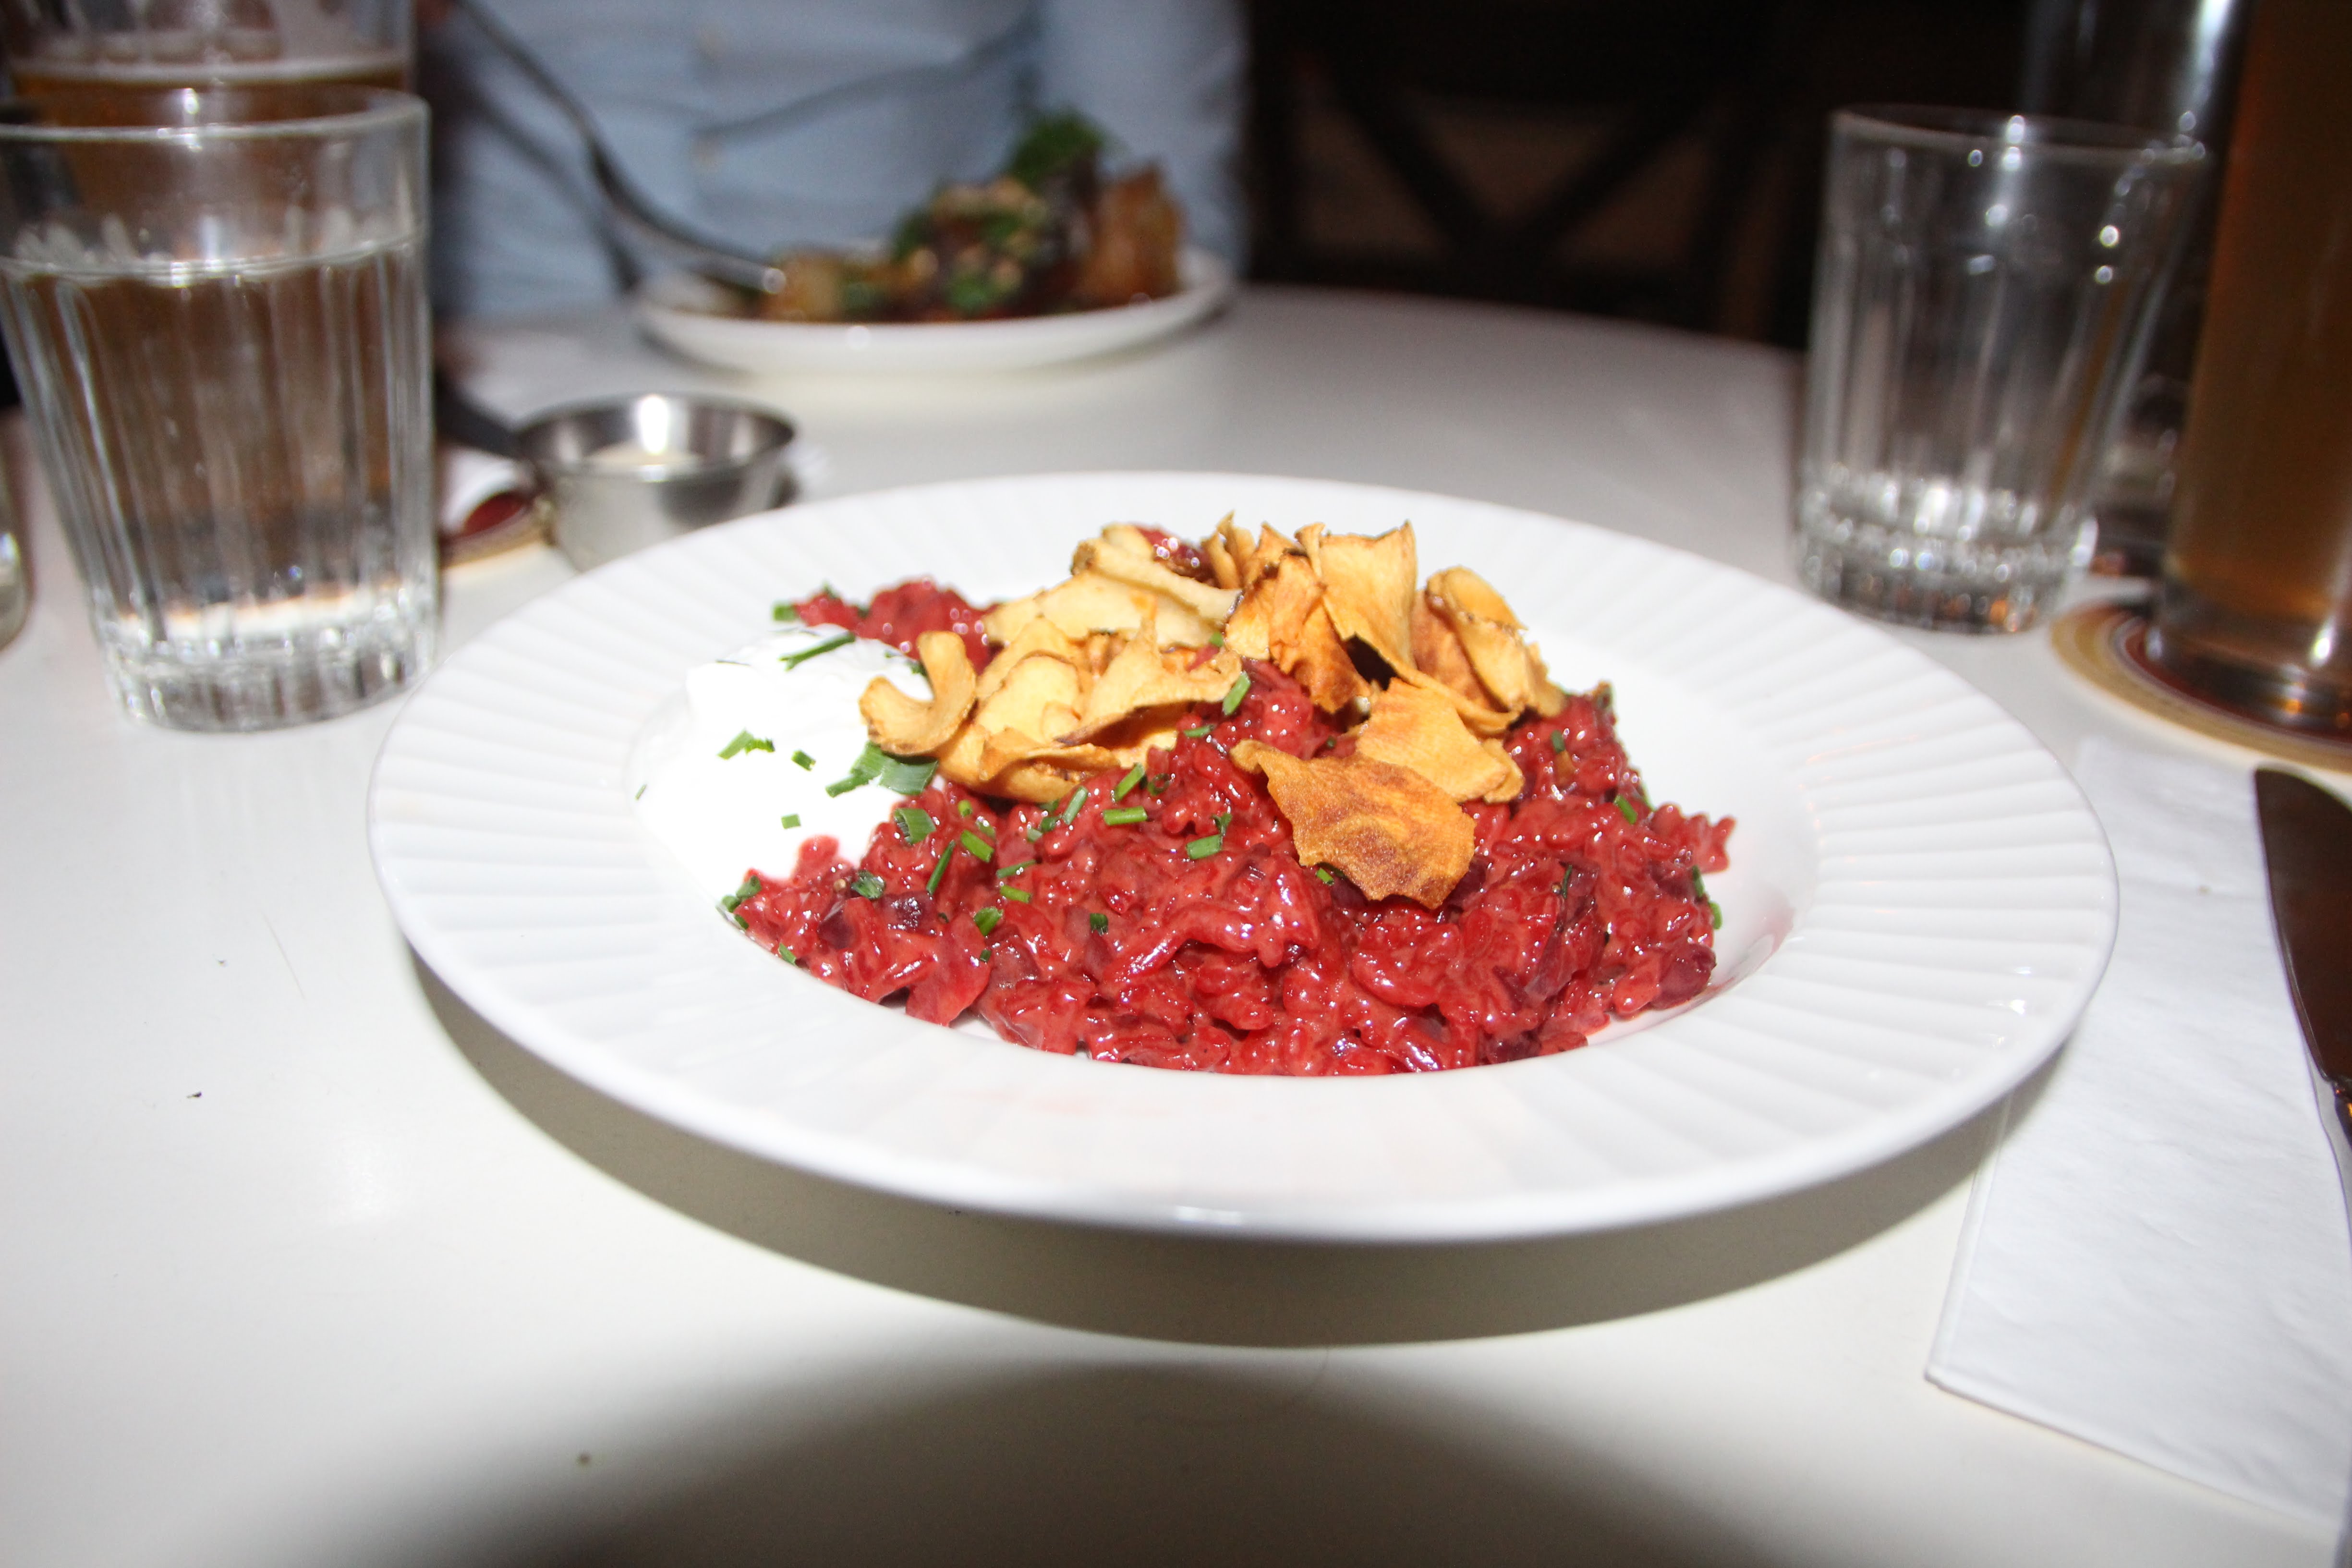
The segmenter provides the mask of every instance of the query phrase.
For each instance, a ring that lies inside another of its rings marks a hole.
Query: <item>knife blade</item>
[[[2305,1037],[2311,1079],[2348,1205],[2352,1211],[2352,928],[2345,919],[2352,910],[2352,810],[2332,794],[2297,774],[2270,766],[2255,770],[2254,788],[2273,918],[2291,995]],[[2352,1520],[2338,1531],[2336,1568],[2352,1568]]]
[[[2255,770],[2254,785],[2273,917],[2294,1005],[2305,1036],[2315,1086],[2347,1199],[2352,1205],[2352,809],[2326,790],[2297,774],[2270,766]]]

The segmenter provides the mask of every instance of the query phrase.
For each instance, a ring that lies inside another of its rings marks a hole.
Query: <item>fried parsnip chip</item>
[[[1417,668],[1455,694],[1483,708],[1488,702],[1487,694],[1479,683],[1458,636],[1424,594],[1416,595],[1412,617],[1412,648]]]
[[[873,742],[885,751],[902,756],[933,755],[948,744],[973,709],[977,681],[961,638],[952,632],[926,632],[918,637],[918,653],[933,692],[929,703],[918,702],[885,678],[875,678],[861,696],[858,706]]]
[[[1502,596],[1468,568],[1456,567],[1433,575],[1427,586],[1428,599],[1459,637],[1469,664],[1496,704],[1515,712],[1529,708],[1549,718],[1565,706],[1566,695],[1549,680],[1538,653],[1527,642],[1520,624]]]
[[[1077,723],[1084,700],[1083,682],[1086,671],[1076,663],[1041,655],[1022,659],[1003,682],[975,706],[971,722],[987,737],[979,766],[991,775],[1055,745],[1054,738]],[[992,674],[1001,657],[990,666]]]
[[[1480,737],[1496,737],[1506,733],[1517,714],[1488,708],[1483,700],[1470,699],[1438,682],[1434,678],[1418,670],[1399,670],[1393,684],[1402,683],[1412,685],[1435,693],[1446,700],[1471,732]]]
[[[1094,572],[1151,593],[1160,599],[1181,606],[1209,624],[1222,623],[1234,608],[1234,592],[1198,582],[1160,563],[1138,529],[1116,526],[1106,530],[1104,539],[1081,542],[1073,554],[1074,576]]]
[[[1300,542],[1325,588],[1324,605],[1339,637],[1361,640],[1394,669],[1412,668],[1412,611],[1416,595],[1417,555],[1412,526],[1408,522],[1378,537],[1327,534],[1318,526],[1301,531]]]
[[[984,707],[1024,662],[1034,658],[1043,658],[1080,669],[1082,681],[1090,681],[1092,673],[1084,642],[1070,637],[1049,619],[1040,616],[1032,619],[993,656],[986,668],[980,673],[977,689],[978,702]]]
[[[1058,738],[1064,745],[1083,742],[1139,711],[1222,698],[1242,670],[1239,658],[1230,648],[1219,648],[1202,659],[1195,648],[1161,648],[1151,619],[1148,617],[1094,680],[1076,724]]]
[[[1213,531],[1202,540],[1198,548],[1212,572],[1219,587],[1237,591],[1247,584],[1231,541],[1242,538],[1234,523],[1234,514],[1229,511]],[[1243,541],[1244,554],[1248,545]]]
[[[1289,552],[1276,558],[1244,595],[1225,627],[1225,647],[1244,657],[1265,659],[1299,681],[1321,710],[1334,713],[1370,693],[1371,689],[1357,672],[1341,638],[1322,605],[1323,590],[1304,553]]]
[[[1401,893],[1433,910],[1442,904],[1467,869],[1475,845],[1473,821],[1439,788],[1411,770],[1364,755],[1303,761],[1253,739],[1235,745],[1232,754],[1236,765],[1265,774],[1268,790],[1289,825],[1300,862],[1333,865],[1373,900]]]
[[[1373,700],[1370,720],[1357,731],[1356,754],[1391,763],[1415,772],[1457,802],[1473,799],[1507,801],[1517,796],[1524,782],[1518,766],[1497,746],[1491,752],[1480,745],[1442,691],[1401,680],[1393,682]]]

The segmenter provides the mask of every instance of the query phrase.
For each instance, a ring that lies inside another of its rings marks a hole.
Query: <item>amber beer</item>
[[[74,123],[103,123],[120,120],[122,100],[173,88],[236,87],[266,94],[325,85],[345,85],[405,90],[408,76],[406,58],[395,51],[365,51],[322,58],[166,62],[115,64],[37,58],[10,62],[17,96],[37,101]]]
[[[2352,0],[2263,0],[2254,12],[2222,202],[2209,304],[2179,466],[2179,487],[2150,653],[2160,667],[2198,694],[2295,729],[2352,736]]]

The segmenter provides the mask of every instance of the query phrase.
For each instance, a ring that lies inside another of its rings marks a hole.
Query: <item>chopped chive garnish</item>
[[[790,601],[777,601],[772,605],[772,618],[773,622],[782,624],[797,624],[802,620],[797,607]]]
[[[1173,783],[1173,773],[1165,773],[1152,776],[1147,780],[1145,787],[1151,794],[1155,795],[1162,795]]]
[[[1038,823],[1034,825],[1027,829],[1024,836],[1027,841],[1033,844],[1039,842],[1046,831],[1045,819],[1041,819]]]
[[[728,900],[720,900],[717,906],[724,916],[741,930],[748,930],[748,924]]]
[[[935,825],[934,820],[928,812],[914,806],[902,806],[893,811],[892,816],[899,828],[906,842],[911,844],[919,842],[929,836]]]
[[[1250,689],[1251,683],[1250,679],[1245,672],[1237,676],[1223,696],[1221,705],[1223,712],[1229,717],[1235,713]]]
[[[1149,814],[1146,808],[1139,806],[1105,809],[1100,818],[1106,826],[1120,826],[1142,823],[1148,819]]]
[[[961,834],[960,844],[977,859],[984,863],[991,862],[993,855],[993,847],[977,834],[967,829]]]
[[[642,784],[635,793],[633,799],[641,799],[647,786]]]
[[[1144,779],[1146,772],[1144,763],[1139,762],[1114,785],[1111,798],[1115,801],[1122,799]]]
[[[1001,910],[993,908],[984,908],[973,912],[972,921],[984,939],[993,934],[1003,918]]]
[[[983,963],[992,963],[993,953],[993,946],[983,946],[981,955]]]
[[[791,756],[790,760],[804,770],[813,770],[815,764],[815,759],[804,751],[797,749]]]
[[[1000,867],[994,874],[1000,882],[1013,876],[1029,869],[1038,863],[1034,859],[1023,861],[1017,864]]]
[[[1191,840],[1184,848],[1188,858],[1195,860],[1208,858],[1218,853],[1223,847],[1223,835],[1220,833]]]
[[[747,875],[735,892],[719,900],[717,907],[740,929],[748,929],[746,923],[737,911],[740,903],[761,891],[761,882],[756,874]]]
[[[857,896],[870,900],[879,899],[885,889],[885,885],[879,877],[870,872],[861,872],[851,880],[851,891]]]
[[[1006,888],[999,889],[1001,896],[1008,900],[1025,904],[1032,902],[1032,895],[1027,889],[1017,888]]]
[[[1204,723],[1199,726],[1181,729],[1179,733],[1187,738],[1204,738],[1212,732],[1214,727],[1213,723]]]
[[[1566,748],[1566,744],[1564,732],[1555,731],[1551,736],[1551,745],[1555,753],[1564,754]]]
[[[927,881],[927,893],[935,897],[945,874],[954,848],[950,846],[940,855]]]
[[[781,826],[786,829],[798,828],[802,824],[802,819],[799,814],[786,814],[780,818]]]
[[[788,668],[793,668],[810,659],[848,646],[857,639],[852,635],[845,633],[807,648],[782,657],[779,662]]]
[[[1216,814],[1213,819],[1221,835],[1228,828],[1234,813],[1229,810]]]
[[[1704,903],[1709,913],[1711,927],[1719,931],[1724,921],[1720,905],[1708,895],[1702,874],[1695,868],[1691,874],[1694,895],[1698,901]]]
[[[1621,794],[1617,796],[1614,804],[1620,813],[1629,824],[1639,824],[1639,810],[1629,798]]]
[[[1076,819],[1087,803],[1088,792],[1085,786],[1081,786],[1073,792],[1060,819],[1060,826],[1066,826]]]
[[[870,783],[878,782],[896,795],[913,795],[926,787],[936,771],[936,762],[928,758],[902,758],[885,752],[869,742],[854,762],[846,777],[825,787],[828,795],[838,795]]]
[[[1097,911],[1088,913],[1089,929],[1096,934],[1107,934],[1109,928],[1109,920],[1106,913]]]
[[[776,950],[776,956],[788,963],[798,965],[800,962],[798,955],[792,948],[780,945]]]
[[[980,832],[993,839],[996,831],[993,824],[986,818],[977,818],[972,825]]]
[[[1225,646],[1225,637],[1222,630],[1212,630],[1209,639],[1210,646],[1222,648]]]
[[[718,752],[718,757],[723,761],[751,751],[763,751],[772,753],[775,748],[771,741],[751,735],[748,731],[741,731]]]
[[[1313,874],[1324,884],[1328,886],[1333,884],[1335,880],[1334,873],[1327,867],[1318,865],[1312,868]]]
[[[972,805],[969,800],[959,800],[956,804],[956,808],[959,815],[968,818],[972,815]]]

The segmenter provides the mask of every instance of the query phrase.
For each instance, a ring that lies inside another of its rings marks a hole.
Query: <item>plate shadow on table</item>
[[[478,1496],[469,1506],[409,1509],[363,1552],[333,1558],[358,1568],[741,1568],[769,1563],[1098,1565],[1344,1563],[1367,1568],[1462,1562],[1559,1568],[1756,1568],[1788,1561],[1747,1529],[1641,1477],[1622,1457],[1548,1436],[1464,1432],[1461,1418],[1295,1397],[1276,1405],[1228,1374],[1199,1370],[1101,1367],[991,1382],[783,1428],[698,1434],[658,1461],[660,1478],[589,1479],[575,1495]]]
[[[620,1104],[549,1066],[483,1019],[412,954],[425,997],[456,1047],[500,1095],[558,1143],[614,1179],[711,1227],[812,1265],[898,1289],[1070,1328],[1179,1342],[1269,1347],[1445,1341],[1543,1331],[1654,1311],[1756,1285],[1831,1258],[1891,1227],[1969,1177],[1993,1136],[1997,1112],[1986,1112],[1907,1154],[1856,1175],[1762,1203],[1662,1226],[1532,1241],[1424,1246],[1332,1245],[1192,1237],[1092,1229],[950,1208],[848,1185],[727,1149]]]

